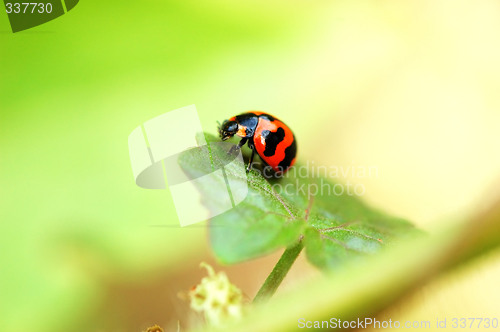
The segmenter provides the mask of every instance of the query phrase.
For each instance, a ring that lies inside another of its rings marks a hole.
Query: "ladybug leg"
[[[251,149],[252,149],[252,153],[249,160],[249,163],[246,170],[247,173],[251,170],[252,166],[255,153],[255,148],[252,144]]]
[[[243,137],[237,145],[233,145],[228,152],[228,154],[232,154],[233,152],[238,150],[247,142],[248,138],[245,137],[244,139]]]

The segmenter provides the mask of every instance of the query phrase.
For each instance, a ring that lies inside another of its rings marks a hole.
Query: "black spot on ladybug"
[[[272,132],[268,130],[263,130],[261,136],[264,137],[266,144],[264,152],[264,156],[269,157],[273,156],[275,154],[277,146],[280,142],[282,142],[285,136],[285,132],[283,128],[279,127],[278,128],[276,132]]]
[[[275,118],[272,116],[268,114],[260,114],[259,117],[266,120],[271,121],[269,122],[275,121]]]
[[[248,138],[254,135],[255,129],[257,127],[259,119],[257,116],[251,113],[247,113],[236,116],[236,121],[237,121],[239,125],[241,125],[245,127],[245,134]]]
[[[285,158],[280,162],[278,166],[283,169],[287,169],[290,165],[293,159],[295,158],[297,149],[297,145],[295,140],[293,140],[292,144],[285,149]]]

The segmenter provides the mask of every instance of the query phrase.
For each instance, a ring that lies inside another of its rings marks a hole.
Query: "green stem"
[[[286,249],[270,274],[258,292],[254,299],[254,303],[262,302],[270,298],[274,294],[295,261],[303,248],[302,239],[298,243]]]

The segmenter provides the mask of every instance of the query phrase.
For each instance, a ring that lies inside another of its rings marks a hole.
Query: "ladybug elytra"
[[[285,172],[290,167],[294,164],[296,158],[297,144],[293,133],[288,126],[278,119],[266,113],[259,111],[250,111],[227,119],[219,127],[219,134],[222,140],[226,140],[236,135],[242,138],[240,142],[230,150],[239,149],[247,142],[252,152],[247,169],[247,173],[251,168],[255,152],[259,155],[261,159],[277,173]]]

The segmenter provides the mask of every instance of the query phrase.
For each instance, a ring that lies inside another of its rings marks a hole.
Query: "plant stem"
[[[254,299],[254,303],[262,302],[270,298],[276,291],[300,253],[303,248],[302,239],[298,243],[286,249],[279,260],[266,280],[258,292]]]

